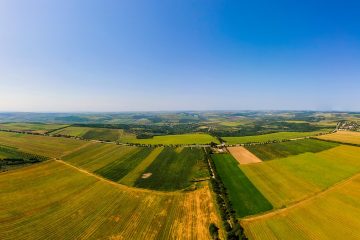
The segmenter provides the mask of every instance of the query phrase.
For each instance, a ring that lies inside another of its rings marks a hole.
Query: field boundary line
[[[321,191],[307,197],[301,200],[291,204],[287,207],[273,210],[260,215],[255,215],[246,217],[241,219],[241,222],[250,222],[255,221],[261,219],[268,218],[288,211],[294,208],[300,207],[301,206],[311,201],[332,191],[345,185],[353,180],[358,177],[360,177],[360,172],[359,172],[354,175],[348,178],[344,179],[325,189]]]
[[[89,176],[95,177],[97,179],[101,181],[105,182],[123,190],[134,191],[136,192],[149,193],[160,195],[174,195],[181,194],[181,190],[179,191],[167,192],[151,190],[147,189],[130,187],[107,179],[100,176],[96,174],[90,172],[86,170],[75,166],[62,160],[58,159],[54,159],[54,161],[58,162],[72,168],[85,174]],[[185,194],[186,194],[186,192],[182,193]]]

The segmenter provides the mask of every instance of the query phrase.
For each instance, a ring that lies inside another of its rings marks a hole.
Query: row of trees
[[[228,194],[226,188],[216,170],[215,164],[209,154],[207,154],[208,166],[211,178],[211,184],[213,191],[216,195],[216,202],[219,207],[220,213],[224,228],[226,230],[227,238],[229,240],[240,240],[238,239],[244,240],[249,239],[245,235],[243,227],[240,224],[236,217],[235,211],[228,197]],[[211,236],[215,239],[218,239],[215,234]],[[215,228],[210,226],[213,231]],[[210,233],[212,233],[210,229]]]

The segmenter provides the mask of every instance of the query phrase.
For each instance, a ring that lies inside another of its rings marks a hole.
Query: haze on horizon
[[[271,2],[263,0],[252,1],[135,1],[36,0],[5,0],[0,2],[0,111],[57,112],[91,111],[96,112],[173,110],[227,110],[231,109],[262,110],[339,110],[360,111],[360,26],[360,1],[283,1]]]

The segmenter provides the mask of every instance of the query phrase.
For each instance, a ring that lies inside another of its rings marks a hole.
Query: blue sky
[[[5,0],[0,2],[0,111],[106,111],[171,110],[286,109],[303,110],[360,110],[360,1],[228,1],[194,0],[148,1],[128,0],[119,1],[63,0]]]

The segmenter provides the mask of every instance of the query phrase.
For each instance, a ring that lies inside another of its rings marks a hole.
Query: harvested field
[[[146,190],[135,189],[116,184],[111,184],[77,170],[58,161],[48,161],[33,166],[20,169],[0,175],[0,239],[5,240],[38,239],[154,239],[210,239],[208,228],[209,224],[213,222],[220,226],[220,222],[207,185],[200,189],[187,193],[164,193]]]
[[[357,230],[360,229],[360,206],[359,202],[360,196],[360,174],[347,181],[322,194],[317,196],[303,203],[298,204],[294,207],[289,209],[285,209],[278,214],[274,215],[269,214],[262,217],[260,216],[254,219],[243,220],[242,224],[249,239],[260,240],[284,239],[305,240],[312,239],[316,240],[329,239],[347,239],[351,240],[360,239],[360,232]]]
[[[239,163],[240,164],[246,164],[257,163],[262,162],[259,158],[245,148],[241,146],[239,147],[229,147],[227,148],[229,151],[233,156]]]
[[[317,138],[324,140],[347,143],[354,144],[360,144],[360,132],[342,131],[337,131],[336,133],[328,134],[329,135],[318,136]]]

